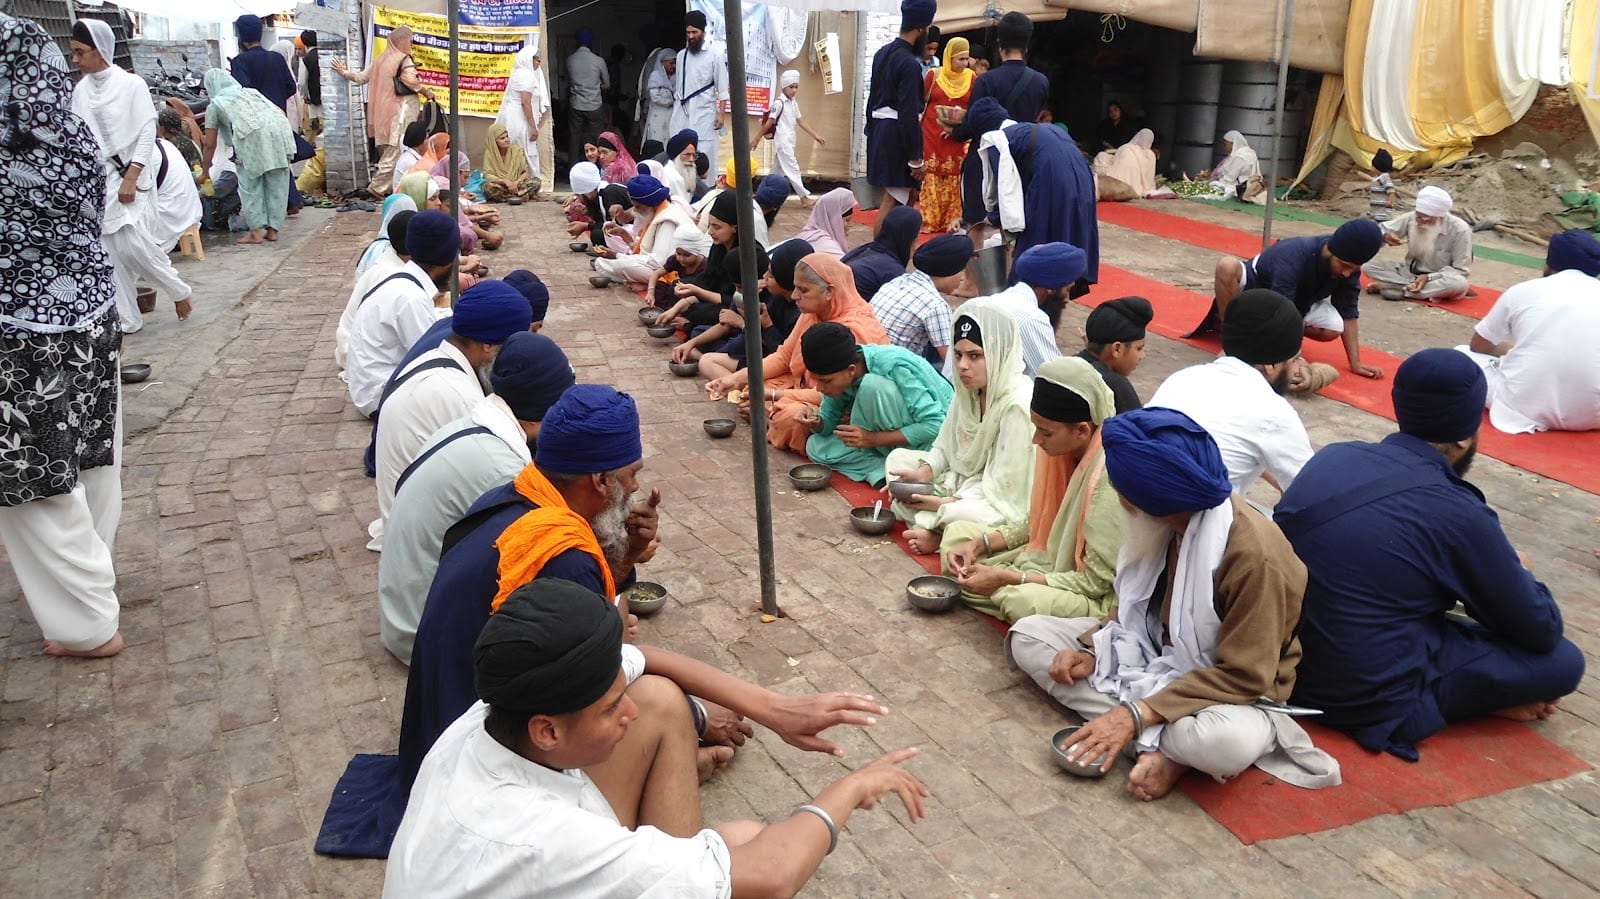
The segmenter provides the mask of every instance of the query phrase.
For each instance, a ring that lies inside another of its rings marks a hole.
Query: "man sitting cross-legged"
[[[770,825],[745,820],[705,827],[693,772],[694,733],[686,718],[657,723],[644,740],[636,697],[643,693],[684,704],[682,686],[719,697],[759,719],[763,705],[783,712],[772,719],[786,740],[803,748],[843,752],[813,734],[840,723],[867,725],[886,710],[864,695],[777,697],[686,657],[623,645],[621,623],[608,600],[572,582],[541,578],[517,589],[485,626],[473,650],[477,702],[441,736],[423,764],[386,869],[384,896],[790,896],[801,890],[837,842],[838,829],[856,809],[869,809],[891,791],[900,796],[912,821],[921,820],[927,789],[899,764],[915,756],[915,748],[891,753],[832,783],[786,818]]]
[[[1189,767],[1226,781],[1254,764],[1286,783],[1314,789],[1339,783],[1338,762],[1312,746],[1308,736],[1288,715],[1258,707],[1260,700],[1281,703],[1290,697],[1301,652],[1296,634],[1307,571],[1277,528],[1234,494],[1218,448],[1207,433],[1189,417],[1167,408],[1149,407],[1109,418],[1101,430],[1107,473],[1129,514],[1115,582],[1119,605],[1117,617],[1102,627],[1099,619],[1032,616],[1017,622],[1006,639],[1009,657],[1055,699],[1087,719],[1065,752],[1071,762],[1108,771],[1126,748],[1139,756],[1128,778],[1128,790],[1143,801],[1165,796]]]
[[[1427,349],[1407,359],[1397,370],[1392,391],[1399,431],[1376,444],[1354,442],[1329,445],[1312,458],[1276,507],[1275,518],[1309,571],[1301,636],[1304,653],[1293,698],[1325,712],[1322,722],[1350,733],[1366,748],[1416,761],[1417,743],[1455,721],[1494,714],[1526,720],[1552,715],[1556,700],[1576,689],[1586,667],[1582,651],[1563,636],[1562,615],[1546,587],[1526,568],[1479,490],[1463,479],[1476,453],[1486,386],[1483,374],[1467,356],[1450,349]],[[1459,601],[1471,620],[1449,614]]]

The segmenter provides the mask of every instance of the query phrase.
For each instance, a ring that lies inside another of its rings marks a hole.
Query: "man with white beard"
[[[1419,190],[1414,211],[1382,224],[1385,243],[1390,246],[1408,245],[1404,262],[1371,260],[1362,266],[1362,273],[1373,282],[1368,288],[1369,293],[1377,293],[1384,288],[1400,288],[1407,299],[1456,299],[1469,291],[1468,275],[1473,256],[1471,228],[1464,220],[1451,214],[1453,199],[1440,187],[1428,186]]]
[[[722,52],[705,49],[707,18],[703,12],[692,10],[685,15],[685,48],[677,54],[676,73],[673,83],[674,101],[670,130],[676,133],[688,128],[699,136],[699,151],[708,155],[711,171],[718,171],[718,136],[725,119],[722,103],[730,99],[725,57]]]

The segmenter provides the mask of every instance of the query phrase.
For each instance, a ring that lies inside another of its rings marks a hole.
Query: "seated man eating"
[[[1053,697],[1088,720],[1065,750],[1068,761],[1107,772],[1126,748],[1138,754],[1126,786],[1135,797],[1146,801],[1164,797],[1191,766],[1223,782],[1254,764],[1284,782],[1311,789],[1340,783],[1338,762],[1317,748],[1281,706],[1293,690],[1301,650],[1296,634],[1307,571],[1277,528],[1234,494],[1219,450],[1208,434],[1184,414],[1158,406],[1112,416],[1101,429],[1107,473],[1129,515],[1115,582],[1119,605],[1117,618],[1101,626],[1099,619],[1031,616],[1016,623],[1006,639],[1010,659]]]
[[[1464,480],[1477,448],[1487,382],[1472,360],[1451,349],[1427,349],[1408,358],[1398,369],[1392,391],[1399,431],[1376,443],[1334,443],[1313,456],[1277,505],[1275,518],[1309,571],[1301,633],[1304,655],[1293,699],[1326,712],[1322,722],[1349,733],[1366,748],[1417,761],[1417,743],[1457,721],[1492,714],[1526,721],[1551,715],[1558,699],[1576,689],[1586,667],[1582,651],[1563,636],[1563,618],[1549,591],[1527,568],[1480,491]],[[1469,617],[1451,614],[1458,601]]]

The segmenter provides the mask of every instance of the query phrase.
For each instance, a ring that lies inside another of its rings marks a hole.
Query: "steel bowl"
[[[819,490],[827,486],[831,478],[831,470],[826,466],[814,463],[808,463],[793,467],[788,473],[789,479],[796,489],[804,491],[812,491]]]
[[[133,363],[120,366],[120,378],[123,383],[139,383],[148,379],[152,372],[152,365],[145,363]]]
[[[663,311],[653,306],[642,306],[637,310],[637,315],[641,323],[647,326],[655,324]]]
[[[852,509],[850,513],[851,524],[861,533],[867,535],[882,535],[887,533],[892,527],[895,521],[893,514],[886,508],[880,508],[874,518],[874,506],[860,506]]]
[[[703,427],[708,436],[718,439],[731,437],[734,433],[738,424],[732,419],[718,418],[720,419],[708,419],[703,422]]]
[[[668,367],[672,374],[679,377],[692,377],[698,374],[699,370],[699,364],[695,361],[678,362],[672,361],[668,361]]]
[[[1060,729],[1052,738],[1051,744],[1053,757],[1060,768],[1068,773],[1078,777],[1097,778],[1104,776],[1105,772],[1100,769],[1100,765],[1104,764],[1104,756],[1092,764],[1083,764],[1067,760],[1067,752],[1074,743],[1076,732],[1081,729],[1081,724]]]
[[[1383,287],[1380,291],[1381,298],[1387,301],[1400,301],[1405,299],[1405,289],[1397,287]]]
[[[513,196],[507,199],[508,206],[518,206],[523,205],[524,202],[522,198],[517,196]]]
[[[946,612],[954,607],[960,595],[960,585],[952,578],[940,575],[924,575],[913,579],[907,584],[906,595],[909,602],[915,608],[929,612]]]
[[[569,251],[576,253],[581,253],[586,251],[590,248],[591,244],[587,242],[579,241],[574,241],[569,243]]]
[[[676,333],[676,329],[670,326],[664,325],[652,325],[647,326],[647,332],[650,337],[658,339],[671,339]]]
[[[657,583],[644,581],[638,581],[630,588],[624,592],[631,613],[641,618],[649,617],[660,611],[664,607],[668,594],[667,588]]]
[[[898,480],[889,482],[889,491],[892,497],[903,502],[910,500],[913,495],[933,495],[935,491],[932,483],[916,481]]]

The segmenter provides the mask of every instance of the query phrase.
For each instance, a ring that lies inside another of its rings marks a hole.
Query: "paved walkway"
[[[128,650],[110,661],[65,661],[38,655],[39,635],[6,568],[0,583],[0,896],[375,896],[381,888],[381,862],[322,859],[310,851],[330,789],[351,754],[394,749],[405,672],[377,643],[376,557],[362,547],[376,501],[357,464],[369,427],[350,407],[331,360],[334,325],[348,289],[350,261],[376,216],[338,215],[244,299],[241,330],[214,357],[191,397],[126,447],[126,508],[117,548]],[[747,431],[714,443],[698,427],[713,411],[694,382],[667,374],[664,351],[635,324],[631,294],[589,289],[583,257],[567,254],[553,204],[507,208],[509,243],[490,260],[501,275],[522,261],[539,269],[555,295],[546,331],[568,350],[581,380],[614,383],[639,399],[645,423],[646,483],[663,489],[664,547],[644,573],[672,589],[673,603],[642,625],[642,638],[692,654],[784,692],[855,688],[877,694],[893,709],[874,729],[839,733],[847,764],[795,751],[763,732],[704,793],[708,819],[781,816],[845,770],[890,748],[922,746],[914,768],[934,791],[928,820],[912,828],[895,802],[856,816],[806,896],[1033,896],[1051,894],[1481,894],[1593,895],[1600,886],[1600,788],[1589,774],[1444,808],[1376,818],[1351,827],[1244,848],[1180,792],[1154,805],[1130,801],[1119,778],[1072,780],[1051,767],[1044,742],[1064,716],[1002,663],[995,631],[966,612],[931,618],[905,609],[901,586],[921,569],[888,542],[855,536],[838,496],[774,490],[780,600],[790,617],[764,625],[750,612],[757,595]],[[1600,499],[1483,459],[1473,474],[1564,604],[1571,636],[1600,658],[1597,541]],[[1208,280],[1212,254],[1107,227],[1102,237],[1108,262],[1181,284]],[[1407,304],[1374,304],[1366,339],[1393,352],[1460,341],[1461,318]],[[1581,757],[1600,762],[1600,704],[1593,675],[1542,732]],[[1388,423],[1322,398],[1298,404],[1316,442],[1381,436]],[[1165,374],[1203,358],[1200,351],[1156,337],[1135,382],[1146,397]],[[1071,310],[1062,343],[1073,348],[1082,310]],[[159,365],[197,356],[176,343]],[[789,211],[774,232],[790,234],[800,221]],[[774,452],[776,474],[794,460]]]

